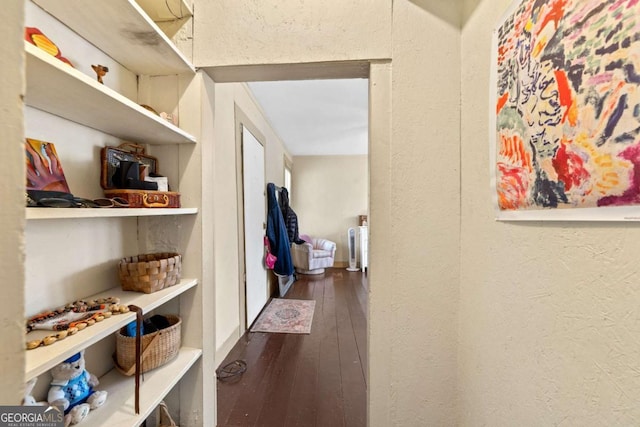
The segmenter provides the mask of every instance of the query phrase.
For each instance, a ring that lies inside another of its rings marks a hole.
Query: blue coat
[[[268,203],[267,222],[267,226],[266,233],[271,247],[271,251],[277,258],[273,269],[276,274],[286,276],[292,275],[294,270],[290,250],[290,245],[287,231],[276,196],[274,183],[268,183],[267,188],[267,199]]]

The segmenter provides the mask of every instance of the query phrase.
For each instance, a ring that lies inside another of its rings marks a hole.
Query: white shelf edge
[[[131,5],[157,34],[161,37],[164,42],[175,55],[184,65],[187,69],[182,71],[189,71],[191,74],[196,72],[195,66],[191,62],[177,47],[152,19],[147,14],[136,2],[135,0],[128,0]],[[158,70],[149,70],[150,72],[143,73],[150,75],[159,75]],[[178,69],[175,73],[179,73]]]
[[[106,403],[101,407],[91,411],[89,415],[82,423],[88,426],[140,426],[163,399],[197,361],[202,355],[202,349],[182,347],[177,357],[163,366],[143,374],[141,381],[140,394],[140,413],[135,415],[135,380],[133,376],[129,377],[124,376],[114,369],[99,379],[100,383],[95,389],[108,391],[108,397]]]
[[[62,22],[74,31],[127,68],[137,74],[156,75],[179,74],[187,72],[195,74],[195,67],[138,4],[133,0],[116,0],[88,2],[84,0],[32,0],[50,14]],[[147,38],[152,38],[157,42],[152,50],[136,47],[136,41],[127,36],[124,30],[129,28]],[[100,16],[100,25],[90,25],[86,18]],[[154,51],[153,56],[142,59],[140,53],[147,53]],[[110,30],[109,38],[104,37],[106,28]]]
[[[66,219],[97,218],[111,218],[134,217],[157,216],[186,215],[198,214],[198,208],[36,208],[26,208],[26,220]]]
[[[133,304],[143,308],[143,315],[162,305],[168,301],[180,295],[186,291],[196,286],[198,283],[198,279],[182,279],[180,283],[165,289],[149,294],[128,291],[124,291],[119,287],[114,288],[114,291],[109,293],[109,294],[120,298],[122,300],[127,299],[127,304]]]
[[[100,83],[78,70],[68,65],[26,41],[24,43],[27,59],[27,87],[25,104],[81,124],[100,130],[117,137],[143,143],[196,143],[195,137],[169,122],[156,115],[114,90]],[[129,119],[133,113],[136,119],[153,128],[153,137],[146,137],[146,130],[138,135],[132,133],[128,124],[121,125],[117,120],[102,121],[102,116],[93,111],[95,105],[108,105],[122,108],[118,111],[112,110],[110,114],[117,113],[122,119]],[[67,99],[67,95],[77,93],[81,94],[87,105],[76,105],[70,98],[66,105],[61,101]],[[30,78],[30,65],[41,67],[46,71]],[[54,79],[65,84],[46,84]],[[61,91],[54,96],[51,95],[51,91]],[[163,139],[158,138],[159,132]]]
[[[26,381],[45,372],[79,351],[86,348],[118,330],[136,318],[133,313],[125,313],[112,316],[58,342],[31,350],[26,350]],[[197,285],[197,279],[182,279],[181,283],[154,293],[148,294],[124,291],[118,286],[104,292],[85,298],[85,300],[97,299],[110,296],[119,298],[122,305],[128,305],[133,304],[142,308],[145,314]],[[54,331],[33,331],[27,335],[26,341],[40,338],[54,333]]]

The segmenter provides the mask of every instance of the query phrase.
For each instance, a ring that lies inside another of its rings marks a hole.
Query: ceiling
[[[368,79],[337,79],[335,80],[311,80],[260,82],[253,82],[248,85],[272,126],[283,142],[288,152],[293,156],[320,155],[360,155],[368,153]]]

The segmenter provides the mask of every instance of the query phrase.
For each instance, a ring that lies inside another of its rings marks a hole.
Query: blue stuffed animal
[[[48,401],[50,405],[63,407],[65,414],[65,427],[78,423],[85,419],[91,410],[102,406],[106,400],[107,396],[107,391],[96,391],[92,389],[99,384],[96,376],[88,372],[85,368],[84,351],[81,351],[50,370],[53,377],[48,395]]]

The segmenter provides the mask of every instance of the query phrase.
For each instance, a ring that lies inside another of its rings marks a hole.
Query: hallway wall
[[[194,61],[199,67],[295,64],[330,61],[372,60],[371,115],[377,118],[370,136],[371,193],[369,354],[369,420],[371,426],[410,425],[454,425],[456,420],[457,310],[459,276],[460,70],[460,2],[389,0],[357,1],[332,0],[320,3],[308,0],[279,3],[278,7],[248,0],[196,0]]]
[[[489,108],[488,94],[492,29],[509,5],[509,0],[465,0],[469,17],[462,29],[462,223],[459,358],[460,425],[524,426],[577,425],[585,426],[636,425],[640,424],[640,408],[637,398],[640,393],[640,356],[638,302],[640,298],[638,251],[640,247],[640,228],[637,223],[544,222],[495,222],[489,180]]]
[[[368,207],[368,155],[356,156],[294,156],[293,161],[292,186],[292,201],[291,206],[297,214],[301,234],[325,238],[335,242],[337,246],[335,262],[347,266],[349,259],[347,233],[348,227],[358,228],[358,215],[366,215]]]
[[[392,322],[380,331],[371,330],[371,340],[386,340],[390,350],[392,366],[388,399],[393,402],[391,420],[386,424],[377,422],[375,409],[371,401],[372,426],[395,425],[424,425],[445,426],[456,425],[457,308],[459,275],[459,229],[460,207],[459,181],[460,165],[460,29],[446,20],[450,14],[459,14],[459,4],[453,2],[424,1],[393,1],[392,101],[392,139],[390,153],[390,216],[383,226],[390,227],[390,241],[376,241],[382,251],[392,259],[391,280],[379,283],[372,274],[371,288],[373,293],[381,287],[388,288],[387,298],[393,312]],[[436,15],[430,8],[435,3],[439,4],[440,15]],[[378,221],[372,214],[372,226]],[[371,174],[383,172],[372,168]],[[379,306],[380,313],[388,309]],[[378,188],[371,184],[371,192]]]
[[[204,66],[218,66],[254,64],[281,64],[325,61],[388,58],[391,47],[391,2],[387,0],[328,0],[320,2],[311,0],[293,1],[289,0],[280,2],[276,5],[248,0],[194,0],[196,11],[194,31],[194,61]]]
[[[3,133],[3,153],[0,157],[0,196],[2,200],[2,207],[0,211],[0,242],[0,269],[4,276],[3,297],[4,306],[0,320],[3,326],[0,350],[0,369],[3,378],[0,399],[3,404],[19,404],[23,395],[24,385],[23,379],[25,367],[24,336],[24,324],[19,320],[24,318],[25,253],[23,232],[25,228],[24,181],[16,183],[15,176],[25,176],[24,161],[24,146],[23,111],[21,97],[24,93],[24,43],[23,39],[24,15],[24,5],[22,1],[12,1],[0,7],[0,18],[4,24],[0,28],[0,32],[3,42],[0,46],[0,53],[4,63],[13,65],[0,67],[0,79],[3,83],[0,87],[0,127]]]
[[[265,145],[265,164],[266,182],[273,182],[279,185],[283,185],[284,157],[286,153],[281,141],[264,117],[261,110],[256,104],[246,85],[237,83],[224,83],[214,85],[215,98],[214,119],[213,187],[214,203],[214,253],[216,297],[216,362],[219,363],[242,333],[239,329],[240,309],[240,297],[238,269],[239,258],[238,251],[238,218],[236,180],[236,133],[235,120],[236,108],[240,109],[257,129],[261,135],[257,135]]]

